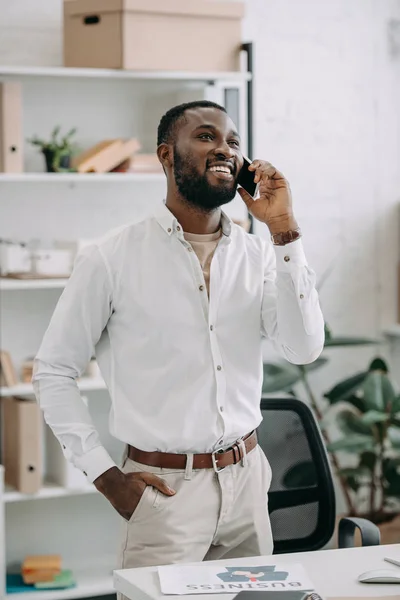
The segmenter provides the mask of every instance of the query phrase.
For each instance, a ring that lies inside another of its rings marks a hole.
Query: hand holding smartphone
[[[259,189],[259,183],[256,184],[254,181],[255,173],[254,171],[249,171],[249,167],[252,162],[249,158],[243,155],[244,161],[243,166],[239,173],[238,180],[238,184],[246,190],[253,198],[257,197]]]

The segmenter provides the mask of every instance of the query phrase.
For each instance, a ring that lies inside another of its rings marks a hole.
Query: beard
[[[188,154],[184,157],[180,155],[175,146],[174,149],[174,174],[175,180],[179,193],[189,205],[205,212],[209,212],[219,207],[232,201],[236,194],[237,184],[237,176],[234,171],[233,181],[225,181],[221,180],[219,184],[212,185],[207,178],[207,173],[200,174],[195,166],[193,158]]]

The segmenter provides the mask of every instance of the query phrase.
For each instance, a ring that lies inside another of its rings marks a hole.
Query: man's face
[[[217,109],[211,108],[188,109],[185,114],[186,123],[182,124],[178,129],[176,142],[174,146],[174,175],[176,184],[180,194],[189,204],[207,212],[231,201],[235,196],[239,171],[243,164],[243,158],[240,147],[240,138],[232,121],[227,114]]]

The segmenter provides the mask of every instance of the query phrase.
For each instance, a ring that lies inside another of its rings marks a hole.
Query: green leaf
[[[361,454],[360,459],[359,466],[362,467],[367,468],[370,472],[374,471],[377,460],[377,456],[374,452],[370,451],[366,451]]]
[[[333,336],[325,340],[324,347],[336,347],[359,346],[379,344],[381,341],[369,338],[354,337],[338,336]]]
[[[315,486],[317,482],[317,477],[314,463],[310,461],[305,461],[296,464],[287,471],[284,476],[282,482],[285,487],[289,489],[295,488],[308,487]]]
[[[307,372],[313,371],[320,368],[330,361],[329,360],[329,359],[325,357],[320,357],[311,363],[304,365],[298,365],[298,366],[302,371],[303,369]]]
[[[363,466],[359,466],[357,467],[350,467],[344,468],[339,470],[339,474],[347,478],[351,476],[356,478],[366,476],[370,476],[370,471],[367,467]]]
[[[383,412],[384,413],[374,410],[370,410],[368,411],[362,415],[361,420],[364,424],[369,425],[371,425],[375,423],[379,423],[383,422],[388,421],[389,416],[388,414]]]
[[[395,393],[391,382],[386,374],[380,371],[372,371],[368,373],[362,386],[364,402],[369,409],[384,412],[387,407],[393,404],[395,397]]]
[[[392,445],[394,449],[400,450],[400,428],[393,426],[389,426],[387,432],[387,436]]]
[[[324,322],[325,343],[326,345],[326,342],[332,339],[332,333],[330,328],[328,324]]]
[[[374,446],[374,442],[372,437],[366,436],[359,434],[352,434],[328,444],[327,448],[329,452],[345,451],[345,452],[358,454],[365,451],[369,451],[373,450]]]
[[[357,492],[359,490],[360,486],[360,484],[356,477],[350,476],[349,475],[346,479],[347,485],[355,492]]]
[[[370,425],[364,423],[361,417],[356,414],[352,411],[347,409],[344,409],[338,413],[336,417],[336,421],[339,427],[344,434],[354,434],[352,433],[361,434],[373,438],[373,432]]]
[[[331,390],[323,395],[329,400],[331,404],[334,404],[342,401],[346,401],[348,397],[352,396],[358,390],[365,379],[368,373],[369,372],[364,371],[350,377],[342,381],[334,386]]]
[[[400,412],[400,396],[396,396],[393,400],[391,411],[392,414],[396,414],[396,413]]]
[[[387,374],[389,371],[387,364],[382,358],[378,357],[375,357],[371,362],[368,370],[371,371],[381,371]]]
[[[393,496],[400,497],[400,458],[395,459],[391,458],[387,458],[382,463],[382,469],[383,475],[387,483],[385,486],[385,494],[388,496]]]
[[[289,390],[300,380],[301,374],[298,368],[293,365],[272,363],[263,363],[263,378],[262,393],[265,394]]]

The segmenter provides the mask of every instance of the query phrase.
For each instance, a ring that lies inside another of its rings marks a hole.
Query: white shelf
[[[125,183],[166,182],[165,174],[156,172],[152,173],[44,173],[24,172],[26,173],[0,173],[0,183]]]
[[[82,68],[58,67],[36,67],[14,66],[0,66],[0,76],[33,77],[62,77],[130,79],[138,80],[197,81],[210,81],[221,80],[244,81],[251,79],[251,74],[247,72],[200,72],[178,71],[138,71],[115,69]]]
[[[9,387],[0,387],[0,397],[17,396],[32,396],[34,393],[32,384],[27,383],[21,383],[17,385]],[[78,386],[81,391],[91,391],[102,390],[106,389],[105,383],[102,379],[92,378],[86,377],[88,378],[83,378],[78,382]]]
[[[26,501],[46,499],[80,495],[92,494],[97,492],[95,486],[89,484],[87,487],[70,489],[50,483],[46,483],[40,490],[40,491],[34,494],[25,494],[15,490],[6,487],[3,498],[4,503],[12,503]]]
[[[64,288],[68,279],[38,279],[24,280],[8,278],[0,278],[0,291],[28,290],[45,289]]]
[[[63,590],[39,591],[10,594],[6,595],[7,600],[64,600],[89,597],[105,595],[115,593],[113,582],[112,569],[104,569],[103,571],[97,570],[96,571],[90,570],[86,572],[78,573],[76,575],[77,586],[74,588]]]

